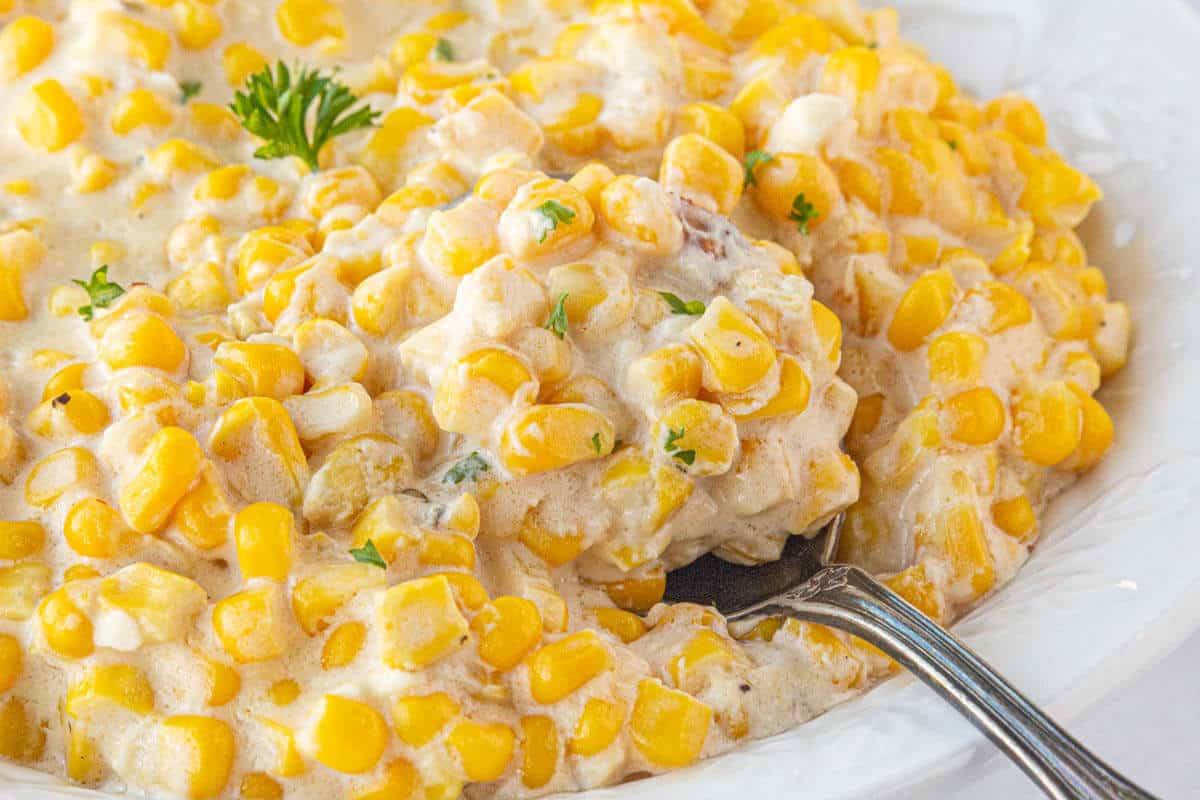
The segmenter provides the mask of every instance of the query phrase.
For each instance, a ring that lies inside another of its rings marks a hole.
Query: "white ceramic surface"
[[[1112,457],[1054,504],[1046,521],[1048,533],[1019,578],[956,628],[956,632],[1052,712],[1068,715],[1106,695],[1200,628],[1200,537],[1194,530],[1200,507],[1200,281],[1191,254],[1200,252],[1200,96],[1193,81],[1200,75],[1200,21],[1178,0],[899,0],[906,33],[948,64],[964,84],[984,96],[1015,88],[1035,98],[1045,111],[1054,144],[1097,177],[1108,197],[1084,226],[1092,261],[1106,269],[1113,294],[1130,302],[1137,335],[1129,367],[1102,391],[1116,421],[1118,441]],[[982,738],[911,679],[900,678],[798,729],[678,773],[581,796],[576,800],[720,800],[747,797],[868,798],[977,759]],[[97,793],[58,786],[46,777],[0,763],[0,797],[18,800],[101,798]]]

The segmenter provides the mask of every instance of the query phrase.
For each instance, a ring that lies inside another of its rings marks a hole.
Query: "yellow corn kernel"
[[[227,653],[239,663],[255,663],[277,659],[283,654],[286,643],[282,594],[278,585],[271,584],[260,588],[247,590],[231,595],[220,601],[213,608],[212,617],[213,629]]]
[[[76,446],[53,452],[34,465],[26,480],[24,497],[27,504],[43,509],[48,508],[56,502],[67,492],[77,488],[91,488],[97,484],[100,473],[99,465],[91,451]]]
[[[876,51],[863,47],[853,46],[834,50],[825,63],[818,86],[818,91],[843,96],[852,102],[856,101],[863,95],[874,91],[878,84],[881,70],[879,56]]]
[[[220,17],[204,0],[183,0],[174,4],[173,13],[177,37],[184,48],[191,50],[201,50],[206,48],[222,35],[223,27]]]
[[[45,532],[43,527],[38,521],[0,521],[0,559],[15,560],[23,559],[35,554],[41,550],[45,541]]]
[[[447,736],[447,744],[458,756],[468,780],[479,782],[489,782],[497,779],[504,774],[512,758],[516,738],[513,730],[503,723],[483,723],[465,720],[456,725]]]
[[[584,757],[595,755],[607,749],[615,740],[625,719],[626,706],[619,702],[612,702],[592,697],[586,703],[576,724],[574,733],[567,746],[568,752]]]
[[[744,180],[743,164],[719,145],[698,134],[686,134],[673,140],[664,151],[658,182],[668,191],[673,192],[706,209],[725,215],[730,214],[741,198]]]
[[[610,632],[624,643],[628,644],[642,637],[647,632],[647,625],[638,615],[620,609],[599,607],[593,611],[599,625]]]
[[[1037,386],[1024,385],[1016,393],[1012,407],[1015,439],[1025,458],[1037,465],[1051,467],[1065,460],[1079,447],[1083,433],[1084,412],[1079,398],[1069,385],[1063,382],[1053,382]]]
[[[521,717],[522,739],[522,761],[520,767],[521,782],[526,788],[537,789],[546,785],[557,771],[559,755],[558,735],[554,721],[550,717],[542,715]]]
[[[549,530],[543,527],[527,514],[518,532],[518,539],[532,552],[552,567],[561,566],[575,559],[583,551],[584,541],[582,532],[561,532]]]
[[[794,14],[773,25],[777,17],[769,12],[777,9],[766,9],[747,6],[745,16],[754,22],[753,29],[765,23],[771,26],[759,31],[756,39],[748,51],[755,59],[785,55],[791,63],[800,63],[810,53],[824,54],[833,50],[836,40],[825,21],[811,14]]]
[[[260,772],[251,772],[244,776],[239,786],[239,800],[283,800],[284,791],[281,785],[267,774]]]
[[[790,99],[789,95],[776,85],[774,70],[769,69],[763,71],[745,84],[729,105],[729,110],[743,123],[747,144],[763,141],[770,126],[783,112]]]
[[[327,566],[297,582],[292,593],[292,608],[297,621],[309,636],[313,636],[327,628],[332,617],[360,591],[382,588],[386,585],[386,576],[383,570],[368,564],[342,564]]]
[[[637,750],[653,764],[664,767],[682,767],[693,763],[702,751],[712,717],[712,709],[684,692],[667,688],[657,680],[644,679],[639,683],[637,697],[629,722],[630,733]]]
[[[810,204],[813,210],[806,222],[800,223],[802,231],[816,230],[832,215],[841,199],[841,194],[837,178],[825,161],[811,154],[781,153],[757,169],[754,195],[757,203],[770,216],[781,221],[795,220],[796,207],[802,202]]]
[[[167,718],[161,723],[159,743],[164,757],[163,783],[172,793],[195,800],[214,798],[222,793],[229,779],[236,753],[236,743],[234,734],[228,723],[212,717],[181,715]]]
[[[365,624],[355,621],[342,624],[332,631],[322,648],[321,663],[323,669],[330,670],[346,666],[354,661],[360,652],[365,641],[367,630]]]
[[[1082,222],[1093,204],[1100,200],[1103,194],[1097,184],[1085,174],[1073,168],[1059,157],[1052,156],[1035,160],[1019,202],[1020,207],[1029,213],[1038,227],[1051,228],[1074,228]]]
[[[286,580],[290,569],[295,523],[292,511],[274,503],[255,503],[241,510],[234,519],[234,534],[239,567],[244,581],[262,577],[281,582]]]
[[[327,0],[283,0],[276,9],[276,22],[283,37],[293,44],[300,46],[309,46],[323,39],[343,39],[345,35],[345,23],[341,7]]]
[[[465,537],[454,534],[446,534],[426,532],[418,544],[418,562],[423,566],[456,567],[471,571],[475,568],[476,555],[473,543]]]
[[[157,28],[127,15],[116,12],[101,12],[101,22],[105,36],[101,41],[112,42],[120,47],[126,57],[140,61],[151,70],[161,70],[164,66],[170,51],[170,38],[168,34]]]
[[[359,155],[358,160],[375,178],[386,186],[393,186],[402,175],[402,166],[405,162],[404,155],[409,143],[417,140],[416,133],[432,124],[433,118],[411,107],[403,106],[387,113]],[[429,203],[421,205],[433,205],[448,199],[444,197]]]
[[[28,308],[23,295],[22,286],[25,275],[38,268],[47,253],[46,247],[36,235],[25,230],[18,229],[0,236],[0,321],[22,321],[28,317]]]
[[[237,401],[221,416],[212,430],[209,445],[214,456],[224,464],[226,476],[235,489],[247,496],[252,496],[264,486],[272,487],[272,491],[257,496],[286,505],[294,505],[299,502],[310,478],[308,464],[290,416],[279,402],[270,398],[252,397]]]
[[[468,274],[500,252],[500,244],[496,232],[498,217],[496,211],[487,203],[477,198],[469,198],[453,208],[433,213],[426,224],[425,236],[420,246],[420,253],[426,261],[445,274],[458,277]]]
[[[46,736],[45,728],[38,720],[30,715],[22,700],[11,696],[0,708],[0,756],[22,763],[34,763],[42,757]]]
[[[1072,383],[1067,385],[1078,400],[1081,411],[1081,431],[1079,444],[1070,458],[1063,466],[1077,472],[1089,469],[1099,463],[1113,443],[1114,435],[1114,427],[1110,416],[1101,404],[1081,388]]]
[[[0,79],[8,81],[25,74],[40,65],[51,53],[55,44],[55,34],[53,26],[40,18],[30,15],[23,15],[7,23],[0,32]]]
[[[46,596],[38,607],[39,628],[48,648],[59,656],[73,660],[87,657],[94,652],[93,626],[91,621],[72,600],[63,587]]]
[[[227,47],[222,56],[222,63],[228,83],[232,86],[241,87],[249,76],[263,70],[267,65],[267,59],[262,53],[247,43],[241,42],[235,42]]]
[[[680,109],[678,116],[678,126],[683,132],[699,134],[721,146],[736,159],[742,160],[745,150],[745,133],[741,120],[731,112],[713,103],[700,102],[687,105]]]
[[[186,346],[170,325],[158,315],[149,313],[137,313],[119,319],[106,328],[98,346],[98,356],[111,369],[116,370],[131,367],[147,367],[174,373],[184,364],[188,356]]]
[[[364,547],[367,541],[371,541],[385,561],[390,564],[396,559],[402,549],[418,542],[422,534],[403,502],[395,495],[386,495],[371,503],[363,512],[355,522],[352,531],[352,542],[355,547]]]
[[[775,349],[767,337],[749,316],[723,296],[718,296],[708,306],[703,316],[688,329],[689,336],[705,362],[703,386],[711,391],[731,393],[745,392],[762,380],[775,362]]]
[[[283,399],[303,392],[305,371],[299,356],[290,348],[284,345],[267,343],[227,342],[217,348],[213,361],[214,365],[229,374],[246,396]]]
[[[416,768],[404,758],[397,758],[388,762],[384,767],[382,780],[364,792],[354,792],[350,797],[354,800],[411,800],[418,795],[421,785],[421,778]],[[427,797],[434,797],[434,787],[427,787]]]
[[[488,595],[481,583],[472,576],[464,573],[456,572],[434,573],[446,578],[450,584],[457,603],[464,611],[476,611],[483,607],[488,601]]]
[[[127,135],[142,126],[162,127],[171,124],[172,114],[153,92],[143,89],[137,89],[126,94],[115,107],[110,122],[112,130],[119,135]]]
[[[240,675],[235,668],[218,661],[206,659],[205,664],[208,687],[208,693],[205,704],[210,707],[218,707],[226,704],[236,697],[240,691],[241,685]]]
[[[48,79],[31,87],[22,104],[15,112],[15,124],[23,140],[32,147],[49,152],[57,152],[78,139],[84,133],[84,121],[79,107],[71,96],[57,80]]]
[[[927,354],[928,371],[930,382],[936,385],[954,385],[973,384],[979,380],[988,352],[987,340],[975,333],[957,331],[940,335],[931,341]]]
[[[600,217],[617,233],[657,254],[668,254],[677,250],[681,242],[681,226],[672,209],[668,198],[662,187],[650,180],[630,175],[622,175],[608,182],[600,192]]]
[[[100,399],[86,390],[70,390],[39,404],[28,416],[27,425],[37,435],[53,439],[75,438],[79,435],[90,435],[98,432],[108,425],[110,418],[108,409]]]
[[[500,454],[506,468],[518,475],[526,475],[563,468],[574,464],[603,457],[611,453],[615,439],[613,424],[603,413],[591,406],[579,403],[550,405],[533,405],[517,413],[505,428],[501,438]]]
[[[144,672],[137,667],[129,664],[110,664],[90,667],[81,678],[70,684],[65,697],[64,711],[70,717],[76,719],[85,718],[101,708],[106,704],[115,704],[141,715],[150,714],[155,708],[155,693]]]
[[[996,525],[1007,534],[1023,542],[1029,542],[1036,535],[1038,523],[1035,512],[1028,498],[1022,494],[1009,499],[994,502],[991,507],[992,518]]]
[[[684,344],[673,344],[650,353],[631,363],[627,374],[628,382],[640,401],[652,407],[665,407],[682,400],[695,398],[700,394],[702,375],[702,365],[700,359],[692,348]]]
[[[33,562],[26,562],[5,567],[0,567],[0,619],[12,621],[23,621],[32,617],[39,601],[50,591],[50,569],[44,564]]]
[[[659,569],[643,577],[631,578],[604,584],[604,588],[610,599],[621,609],[639,613],[645,613],[662,600],[666,586],[665,572]]]
[[[256,229],[247,234],[238,244],[235,267],[239,292],[246,294],[264,286],[273,275],[277,276],[299,265],[313,253],[312,245],[302,231],[280,225]],[[225,170],[217,170],[208,174],[210,178]]]
[[[990,101],[985,108],[986,119],[989,123],[1003,128],[1031,147],[1045,147],[1047,138],[1046,125],[1037,107],[1026,98],[1013,94],[1007,94]]]
[[[927,336],[941,326],[948,316],[954,303],[957,287],[951,274],[945,268],[924,273],[908,288],[897,307],[887,333],[888,339],[894,347],[903,352],[909,352],[919,347]]]
[[[227,499],[217,480],[215,468],[210,464],[205,464],[194,486],[176,504],[173,521],[185,538],[193,545],[202,550],[211,550],[224,544],[227,540],[231,510]]]
[[[383,660],[388,666],[399,669],[418,670],[439,660],[460,648],[467,641],[469,628],[466,620],[459,611],[449,581],[443,576],[429,576],[394,585],[384,593],[377,619],[381,631]]]
[[[765,404],[748,414],[737,415],[737,420],[770,418],[800,414],[808,408],[811,392],[811,380],[798,359],[785,354],[780,360],[780,370],[779,389],[773,397]]]
[[[204,463],[204,454],[193,436],[182,428],[170,427],[161,430],[150,440],[137,473],[122,486],[119,495],[119,505],[123,515],[132,529],[140,533],[156,533],[163,528],[176,505],[188,491],[200,473]]]
[[[206,261],[188,269],[167,284],[166,291],[172,302],[182,309],[200,314],[221,312],[233,302],[233,297],[226,287],[220,266],[216,262]]]
[[[940,587],[928,577],[924,562],[907,568],[901,572],[882,581],[890,588],[928,617],[936,622],[942,623],[946,617],[946,600]]]
[[[528,660],[530,688],[531,694],[538,703],[547,704],[558,702],[571,694],[599,675],[613,667],[613,658],[609,650],[593,631],[581,631],[544,646],[533,653]]]
[[[594,212],[586,197],[572,185],[554,179],[536,179],[521,186],[500,217],[501,242],[507,252],[519,258],[529,258],[570,247],[590,235],[595,222]],[[554,212],[548,210],[552,205]]]
[[[380,713],[367,704],[335,695],[323,696],[314,712],[310,736],[314,758],[329,769],[348,774],[360,774],[371,770],[379,761],[386,747],[388,736],[387,723]]]
[[[719,404],[690,399],[672,405],[655,421],[651,436],[657,448],[661,449],[663,459],[694,476],[720,475],[728,471],[737,453],[738,441],[736,422]]]
[[[229,109],[213,103],[194,101],[188,104],[192,122],[197,130],[211,139],[219,141],[231,141],[241,136],[243,130],[237,119]]]
[[[143,640],[150,643],[161,643],[181,640],[207,602],[207,593],[197,582],[178,574],[141,561],[122,568],[100,581],[98,591],[101,607],[108,610],[115,609],[124,613],[136,623]]]
[[[967,489],[968,495],[965,491],[956,493],[963,501],[940,508],[930,518],[918,519],[915,533],[918,552],[928,549],[947,561],[951,569],[951,580],[963,587],[957,590],[968,599],[976,599],[991,589],[995,582],[995,574],[982,523],[973,505],[968,504],[974,497],[974,489]],[[953,484],[956,490],[960,484],[969,484],[969,480],[963,473],[954,473]]]
[[[493,423],[495,417],[508,408],[519,392],[534,395],[538,383],[519,357],[507,351],[496,348],[485,348],[469,353],[450,366],[438,387],[432,408],[434,419],[445,430],[461,433],[480,433]]]
[[[125,552],[133,542],[134,532],[128,527],[118,511],[102,500],[93,497],[84,499],[73,505],[63,522],[64,537],[73,551],[79,555],[91,558],[113,558]]]
[[[14,636],[7,634],[0,634],[0,692],[6,692],[14,686],[21,675],[23,667],[23,657],[20,642]]]
[[[971,445],[985,445],[994,442],[1004,430],[1006,419],[1004,404],[991,389],[983,387],[964,391],[945,400],[945,409],[949,417],[950,438],[961,443]]]
[[[403,34],[397,37],[389,52],[389,60],[399,70],[406,70],[415,64],[428,58],[437,44],[438,37],[432,33],[425,31],[418,31]]]
[[[292,729],[280,723],[260,717],[259,721],[266,730],[266,737],[273,749],[274,763],[271,768],[272,772],[280,777],[293,777],[301,774],[306,771],[306,766],[302,757],[296,746],[295,734]]]
[[[877,214],[881,212],[882,198],[882,184],[875,172],[868,166],[860,162],[847,159],[840,159],[834,163],[840,188],[847,198],[857,199],[873,212]]]
[[[183,139],[171,139],[158,146],[147,155],[148,162],[165,177],[210,170],[219,164],[215,155],[193,142]]]
[[[399,739],[410,747],[419,748],[428,743],[444,728],[446,724],[459,715],[461,706],[446,693],[439,692],[421,696],[399,696],[393,701],[392,710],[395,730]]]
[[[471,628],[477,638],[477,646],[481,660],[497,670],[506,671],[516,666],[541,639],[542,621],[537,606],[522,597],[497,597],[472,619]]]

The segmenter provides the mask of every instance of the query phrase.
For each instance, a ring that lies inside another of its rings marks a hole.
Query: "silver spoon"
[[[1095,756],[962,643],[859,567],[832,563],[843,521],[840,514],[813,538],[792,537],[778,561],[752,567],[734,565],[709,555],[669,574],[665,600],[713,606],[731,622],[781,615],[842,630],[873,644],[909,670],[963,714],[1027,774],[1051,798],[1058,800],[1155,800],[1154,796],[1132,783]]]

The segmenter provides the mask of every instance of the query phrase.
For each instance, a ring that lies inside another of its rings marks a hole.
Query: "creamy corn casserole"
[[[950,621],[1014,574],[1031,549],[1045,502],[1110,449],[1113,423],[1092,394],[1126,360],[1131,322],[1074,233],[1101,191],[1050,148],[1038,109],[1015,94],[980,103],[900,35],[894,10],[862,11],[853,0],[0,0],[0,593],[0,756],[94,788],[179,798],[511,799],[604,785],[687,765],[809,718],[889,675],[896,666],[868,645],[823,627],[770,618],[734,635],[711,609],[661,603],[666,572],[708,552],[748,565],[778,558],[783,543],[847,512],[841,557],[866,567],[940,623]]]

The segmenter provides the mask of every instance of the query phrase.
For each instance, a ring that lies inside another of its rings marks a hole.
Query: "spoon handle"
[[[832,566],[821,571],[805,585],[752,609],[753,616],[781,614],[804,621],[823,624],[855,635],[881,649],[941,695],[1005,752],[1048,796],[1057,800],[1155,800],[1154,796],[1129,781],[1090,752],[969,649],[896,594],[856,567]]]

